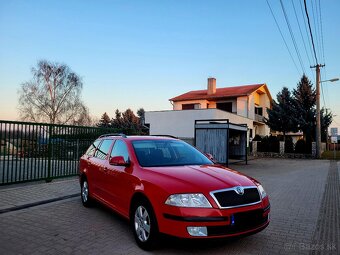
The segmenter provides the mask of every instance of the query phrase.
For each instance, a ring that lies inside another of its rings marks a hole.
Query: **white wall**
[[[248,117],[248,96],[241,96],[243,97],[238,97],[237,100],[237,114],[244,117]]]
[[[208,101],[206,100],[189,100],[187,101],[181,101],[173,102],[173,110],[182,110],[182,104],[200,104],[200,109],[204,109],[208,107],[207,106]]]
[[[172,135],[177,137],[188,138],[194,138],[194,126],[195,120],[220,119],[229,119],[230,123],[241,124],[247,124],[249,128],[253,129],[253,120],[234,114],[217,109],[199,109],[195,110],[161,111],[145,112],[145,123],[150,124],[150,135]]]
[[[253,94],[251,94],[250,96],[249,94],[248,109],[248,118],[252,119],[253,121],[255,118],[255,100]]]

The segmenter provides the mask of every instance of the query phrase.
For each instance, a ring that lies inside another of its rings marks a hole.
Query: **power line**
[[[268,1],[269,0],[266,0],[268,6],[273,17],[279,31],[286,47],[293,62],[298,72],[299,74],[300,72],[298,68],[290,50],[285,39],[278,23],[276,19],[272,9]]]
[[[304,0],[305,13],[306,13],[308,24],[310,35],[312,43],[314,55],[316,62],[316,66],[318,63],[318,61],[316,53],[314,41],[312,32],[310,22],[308,11],[307,7],[306,0]]]
[[[319,22],[320,32],[321,40],[320,38],[321,44],[321,49],[323,62],[325,63],[324,45],[323,30],[322,17],[321,6],[321,2],[320,0],[318,1],[319,5]],[[323,86],[321,86],[322,90],[323,98],[325,107],[327,108],[325,97],[325,95],[328,102],[330,105],[330,103],[328,91],[328,86],[325,86],[325,91],[324,93]],[[327,80],[327,76],[326,67],[324,70],[324,80]],[[330,106],[329,104],[329,108],[330,108]]]
[[[310,59],[309,54],[308,54],[304,38],[302,32],[300,25],[300,24],[297,14],[295,7],[294,2],[295,1],[291,0],[291,4],[292,3],[295,15],[299,29],[302,40],[306,54],[310,65],[312,65]]]
[[[298,59],[300,63],[302,69],[304,73],[306,73],[302,60],[299,50],[297,46],[295,38],[291,28],[289,20],[284,6],[282,0],[280,0],[281,6],[282,9],[284,14],[285,20],[287,24],[289,31],[290,34],[293,42],[294,47],[298,57]]]
[[[323,30],[322,16],[321,7],[321,1],[319,0],[319,14],[320,20],[319,18],[320,22],[321,38],[322,51],[323,61],[325,63],[324,45]]]
[[[321,81],[321,90],[323,101],[324,107],[327,108],[326,105],[325,97],[324,96],[323,84]],[[322,78],[321,79],[321,80],[325,80],[325,76],[321,74],[323,73],[320,72],[320,77],[324,77]]]
[[[307,38],[308,44],[309,44],[309,49],[312,57],[313,55],[313,50],[311,42],[312,41],[308,39],[309,38],[309,34],[307,26],[307,22],[305,16],[304,7],[303,9],[302,2],[300,1],[303,1],[303,0],[299,1],[299,3],[301,12],[304,22],[304,26]]]
[[[313,18],[314,28],[314,35],[316,39],[316,50],[318,54],[320,60],[321,57],[319,56],[321,55],[320,50],[321,46],[320,45],[320,36],[319,22],[318,17],[319,17],[317,12],[317,4],[316,0],[315,1],[315,5],[313,4],[313,0],[309,1],[311,2]]]

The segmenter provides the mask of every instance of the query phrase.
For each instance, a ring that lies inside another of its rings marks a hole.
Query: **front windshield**
[[[141,166],[145,167],[168,166],[194,165],[198,165],[213,164],[208,158],[196,149],[188,144],[182,141],[174,140],[139,140],[132,142],[136,155]]]

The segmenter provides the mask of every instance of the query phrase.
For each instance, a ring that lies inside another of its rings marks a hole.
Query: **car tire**
[[[149,251],[154,249],[157,247],[157,243],[159,239],[159,234],[157,221],[152,207],[150,203],[145,199],[143,199],[133,204],[130,217],[131,228],[133,232],[136,241],[139,247],[145,250]]]
[[[91,207],[92,205],[92,199],[90,197],[90,192],[88,182],[86,178],[84,178],[81,183],[81,196],[82,204],[86,207]]]

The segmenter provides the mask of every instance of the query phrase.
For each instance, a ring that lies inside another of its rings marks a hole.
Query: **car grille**
[[[218,203],[221,208],[228,208],[232,207],[245,206],[247,205],[256,203],[261,201],[259,193],[256,187],[245,187],[244,189],[244,193],[243,195],[239,195],[234,189],[229,189],[224,191],[220,191],[212,192],[211,194],[215,199]]]
[[[246,231],[249,230],[259,227],[265,224],[268,220],[268,214],[264,216],[263,215],[264,211],[261,209],[257,210],[254,210],[245,212],[237,213],[233,215],[232,214],[233,220],[233,224],[228,225],[224,226],[207,226],[208,236],[215,236],[233,234]]]

